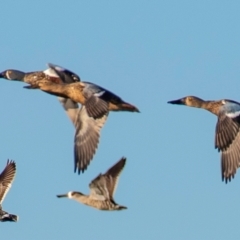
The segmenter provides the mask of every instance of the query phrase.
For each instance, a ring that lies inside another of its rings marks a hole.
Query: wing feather
[[[89,165],[92,158],[96,151],[99,142],[100,132],[107,119],[107,114],[100,118],[96,119],[89,117],[86,109],[85,106],[82,106],[78,113],[76,123],[76,130],[74,142],[74,154],[75,164],[74,171],[78,170],[78,173],[83,172],[86,170],[88,165]]]
[[[234,178],[234,174],[235,175],[240,163],[240,117],[237,115],[233,116],[235,117],[230,117],[225,114],[220,114],[216,127],[215,143],[215,147],[220,151],[222,152],[221,155],[221,162],[222,180],[227,182],[232,180],[230,179]]]
[[[13,181],[16,173],[16,165],[14,161],[10,161],[8,160],[5,168],[2,172],[0,176],[0,203],[1,205],[7,193],[11,187]]]
[[[120,174],[122,171],[124,167],[126,162],[126,158],[123,157],[115,164],[111,168],[107,170],[105,174],[100,174],[94,179],[92,181],[89,185],[90,189],[90,194],[92,198],[96,198],[100,199],[101,198],[105,200],[113,200],[113,196],[115,191],[116,190]]]

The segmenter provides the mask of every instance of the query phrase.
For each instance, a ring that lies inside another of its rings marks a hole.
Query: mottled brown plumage
[[[88,104],[89,99],[93,102],[95,107],[98,107],[96,103],[101,100],[106,102],[107,106],[108,106],[104,112],[109,111],[122,111],[139,112],[139,110],[134,106],[124,101],[120,98],[107,90],[100,87],[92,83],[84,82],[79,82],[68,84],[58,84],[54,82],[44,79],[45,80],[40,80],[33,83],[32,86],[34,88],[38,88],[44,91],[54,95],[72,99],[74,101],[84,105]],[[102,88],[98,90],[104,92],[102,96],[98,96],[94,97],[99,93],[88,91],[89,86],[92,87],[92,86]],[[95,115],[91,117],[96,117]],[[90,97],[94,96],[93,98]],[[93,104],[90,105],[93,106]]]

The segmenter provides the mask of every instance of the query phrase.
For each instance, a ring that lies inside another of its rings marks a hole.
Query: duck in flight
[[[80,192],[73,191],[69,192],[66,194],[57,195],[58,198],[62,198],[65,197],[71,199],[100,210],[120,210],[127,209],[127,207],[119,205],[114,201],[113,196],[117,186],[120,174],[122,171],[124,167],[126,162],[126,158],[122,158],[104,174],[99,174],[94,180],[93,179],[89,185],[90,190],[90,194],[86,195]]]
[[[97,118],[101,117],[105,114],[110,111],[120,111],[139,112],[138,108],[131,104],[124,101],[118,96],[106,89],[95,84],[90,82],[76,81],[72,81],[72,83],[61,81],[52,81],[51,78],[46,78],[35,81],[29,82],[30,86],[27,86],[27,88],[38,88],[50,94],[66,98],[72,99],[73,101],[85,106],[88,114],[90,117]],[[53,64],[48,64],[50,69],[49,74],[53,74],[61,79],[62,79],[61,75],[67,75],[71,80],[72,76],[68,73],[72,73],[70,71]]]
[[[8,221],[13,222],[17,222],[19,218],[17,215],[11,214],[10,214],[2,209],[2,204],[9,190],[10,189],[16,173],[16,165],[14,161],[10,161],[8,160],[5,168],[0,175],[0,222],[4,222]]]
[[[109,111],[121,111],[140,112],[135,106],[124,101],[119,97],[113,93],[93,83],[81,81],[79,76],[71,71],[57,65],[52,64],[48,64],[48,70],[42,71],[24,73],[17,70],[7,70],[1,73],[0,76],[6,79],[21,81],[30,84],[24,88],[33,89],[39,89],[53,95],[56,95],[63,106],[67,114],[70,118],[75,126],[74,149],[74,172],[78,171],[78,175],[86,170],[95,153],[98,146],[100,136],[100,132],[106,121],[109,113]],[[82,104],[81,108],[78,107],[78,103]]]
[[[215,146],[221,153],[221,166],[222,180],[226,182],[231,181],[234,177],[239,166],[240,162],[240,103],[235,101],[226,99],[215,101],[205,101],[197,97],[193,96],[189,96],[176,100],[170,101],[167,103],[173,104],[184,105],[197,108],[202,108],[209,111],[218,117],[215,134]]]
[[[135,106],[124,101],[119,97],[113,93],[93,83],[72,80],[72,83],[62,81],[62,83],[58,83],[45,78],[45,79],[32,82],[28,88],[38,88],[46,92],[59,97],[70,99],[74,102],[82,105],[77,114],[75,124],[76,131],[74,139],[74,171],[80,173],[86,170],[96,151],[99,142],[100,132],[108,117],[109,111],[121,111],[140,112]],[[50,71],[49,75],[54,74],[51,76],[59,76],[62,80],[62,75],[69,79],[70,79],[77,74],[71,74],[71,71],[53,64],[49,64]],[[80,80],[80,77],[76,78]]]

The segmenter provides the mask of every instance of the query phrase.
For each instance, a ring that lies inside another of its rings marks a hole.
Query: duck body
[[[95,84],[90,82],[79,82],[67,84],[58,84],[52,81],[46,80],[41,80],[33,83],[33,88],[38,88],[53,95],[69,98],[76,102],[86,106],[88,110],[89,116],[96,118],[109,111],[122,111],[139,112],[139,110],[133,105],[122,100],[120,97],[106,89]]]
[[[85,195],[80,192],[73,192],[75,191],[67,193],[68,194],[57,195],[58,198],[62,198],[64,197],[75,200],[76,201],[83,204],[94,208],[100,210],[110,211],[127,209],[127,207],[117,204],[114,200],[110,199],[105,199],[101,200],[96,198],[96,199],[92,197],[89,195]]]

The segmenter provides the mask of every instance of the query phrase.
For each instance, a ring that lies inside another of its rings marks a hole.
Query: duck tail
[[[140,112],[138,108],[131,104],[124,102],[122,103],[120,103],[119,106],[119,110],[124,111],[136,112]]]
[[[122,210],[127,209],[127,207],[119,205],[117,205],[117,210]]]

